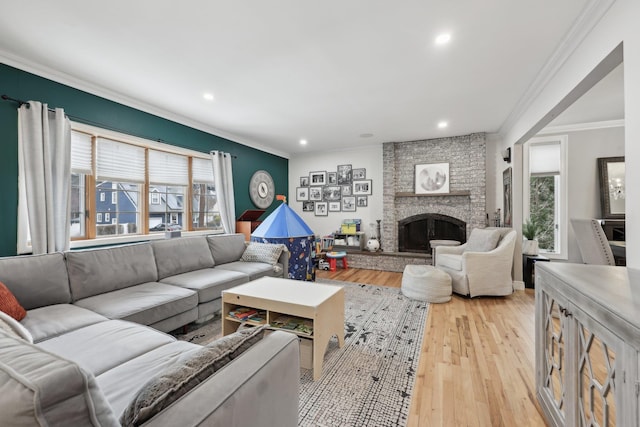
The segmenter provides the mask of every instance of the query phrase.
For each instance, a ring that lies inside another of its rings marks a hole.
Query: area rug
[[[321,379],[314,382],[311,370],[301,370],[299,414],[299,425],[319,427],[340,426],[406,426],[428,310],[428,303],[410,300],[402,295],[399,288],[393,288],[320,279],[317,282],[342,286],[345,290],[345,346],[338,348],[337,338],[332,339],[325,354]],[[220,319],[215,319],[186,334],[177,334],[178,338],[202,344],[209,342],[220,336]]]

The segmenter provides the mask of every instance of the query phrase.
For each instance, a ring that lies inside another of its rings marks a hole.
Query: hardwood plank
[[[534,291],[530,290],[516,292],[508,297],[481,297],[470,299],[454,295],[450,302],[442,304],[431,304],[425,330],[407,427],[432,426],[546,426],[535,395]],[[349,268],[345,270],[339,268],[336,272],[318,271],[316,277],[345,281],[395,287],[401,287],[402,273]]]

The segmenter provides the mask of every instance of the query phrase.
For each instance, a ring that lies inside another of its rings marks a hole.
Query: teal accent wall
[[[274,155],[129,107],[0,63],[0,93],[18,99],[40,101],[52,108],[58,107],[63,108],[67,114],[83,122],[154,140],[206,153],[217,149],[238,157],[233,160],[236,216],[248,209],[256,209],[249,196],[249,181],[253,173],[259,169],[267,170],[274,178],[276,194],[288,195],[288,159]],[[0,214],[0,256],[16,255],[17,232],[18,174],[18,153],[17,104],[0,100]],[[263,219],[281,203],[275,200]]]

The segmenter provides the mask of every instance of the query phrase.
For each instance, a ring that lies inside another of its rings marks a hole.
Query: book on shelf
[[[272,321],[271,324],[272,327],[277,328],[288,330],[308,335],[313,335],[313,325],[312,320],[293,316],[285,316],[283,315]]]

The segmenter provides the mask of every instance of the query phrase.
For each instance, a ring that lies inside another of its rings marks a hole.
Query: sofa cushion
[[[118,426],[119,424],[103,394],[97,385],[94,376],[80,368],[77,364],[57,355],[52,354],[24,341],[12,338],[0,332],[0,396],[11,396],[11,398],[0,398],[0,414],[2,414],[2,425],[21,426],[41,425],[60,426],[64,425],[73,426],[97,425],[104,426]]]
[[[218,268],[207,268],[168,277],[161,280],[161,282],[194,290],[198,293],[198,302],[199,304],[221,298],[221,291],[249,282],[249,275],[240,272]]]
[[[157,348],[175,341],[173,337],[146,326],[119,320],[110,320],[82,328],[39,343],[36,345],[50,352],[73,360],[86,370],[97,376],[119,365]]]
[[[96,312],[110,319],[117,319],[126,320],[146,325],[150,325],[196,307],[198,303],[198,297],[196,292],[184,288],[156,282],[141,284],[86,298],[76,301],[76,305]]]
[[[240,260],[240,259],[246,248],[245,242],[243,234],[230,234],[228,235],[217,235],[207,236],[207,240],[215,263],[218,265]]]
[[[65,253],[72,296],[74,301],[143,283],[157,281],[157,269],[152,249],[149,243],[138,244],[80,251],[69,251]]]
[[[71,302],[71,296],[68,277],[63,254],[59,253],[50,254],[12,257],[0,259],[0,279],[13,294],[26,310],[54,304],[63,304]]]
[[[254,242],[250,242],[243,253],[240,260],[247,262],[257,262],[266,263],[272,265],[276,265],[285,246],[281,244],[274,244]]]
[[[22,323],[31,333],[36,343],[92,324],[107,321],[107,318],[99,314],[81,307],[69,304],[57,304],[50,306],[29,310],[27,316],[23,319]]]
[[[462,255],[456,254],[438,254],[437,259],[437,267],[445,267],[454,270],[458,270],[458,271],[462,270]]]
[[[185,354],[176,361],[175,365],[164,371],[146,383],[123,412],[120,419],[123,426],[138,425],[148,420],[185,394],[245,351],[261,339],[264,333],[264,326],[243,330],[219,339],[204,347]]]
[[[29,331],[18,321],[4,312],[0,311],[0,329],[4,330],[8,334],[19,339],[23,339],[29,343],[33,343],[33,338]]]
[[[200,236],[196,237],[189,237],[160,240],[152,242],[152,246],[157,266],[159,279],[204,268],[210,268],[214,266],[214,261],[205,236]]]
[[[264,276],[278,276],[282,274],[283,268],[281,264],[272,265],[260,262],[251,262],[237,261],[223,264],[216,267],[216,269],[224,269],[239,272],[248,275],[251,281]]]
[[[500,234],[500,230],[494,229],[484,229],[474,228],[471,233],[465,247],[465,252],[486,252],[495,249],[501,236]]]
[[[14,320],[19,321],[23,319],[26,315],[26,310],[22,307],[13,294],[1,281],[0,284],[0,311],[12,317]]]
[[[97,383],[109,402],[114,413],[119,416],[131,401],[141,387],[151,378],[173,365],[180,356],[202,346],[184,341],[176,341],[158,347],[130,360],[116,366],[96,376]]]

